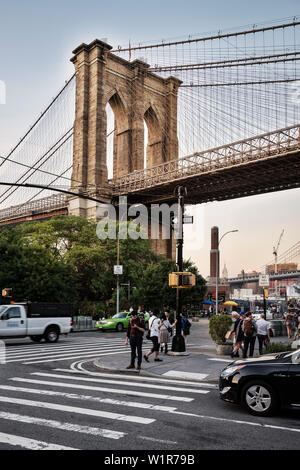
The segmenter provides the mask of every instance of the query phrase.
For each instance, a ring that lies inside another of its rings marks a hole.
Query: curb
[[[163,378],[158,374],[152,373],[142,369],[142,370],[139,371],[135,369],[134,370],[120,369],[109,367],[105,367],[100,363],[98,359],[96,359],[93,363],[93,367],[94,367],[99,370],[104,371],[108,373],[119,373],[125,375],[129,375],[129,376],[133,374],[141,376],[150,377]],[[216,378],[210,378],[212,379],[207,379],[206,378],[205,383],[214,384],[218,384],[220,379]],[[182,379],[179,380],[183,381],[190,382],[190,380],[182,378]]]

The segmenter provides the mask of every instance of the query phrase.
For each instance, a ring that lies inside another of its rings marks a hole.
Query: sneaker
[[[128,365],[126,369],[133,369],[134,367],[134,365],[130,364],[129,367]]]
[[[162,362],[163,360],[159,358],[153,360],[156,361]]]
[[[145,354],[144,356],[144,360],[149,363],[149,360],[147,356]]]
[[[139,364],[136,368],[137,370],[141,370],[141,366]]]

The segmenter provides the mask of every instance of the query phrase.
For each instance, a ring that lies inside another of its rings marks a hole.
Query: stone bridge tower
[[[75,67],[76,79],[76,109],[74,129],[74,139],[72,185],[72,190],[85,191],[104,202],[111,202],[111,195],[106,162],[107,156],[107,124],[106,107],[109,102],[114,114],[113,179],[144,168],[145,144],[144,121],[148,130],[148,140],[146,152],[147,168],[178,158],[177,117],[177,96],[181,81],[174,77],[163,78],[148,71],[149,65],[140,60],[129,62],[110,52],[111,46],[99,40],[95,40],[89,44],[82,44],[73,51],[72,61]],[[89,218],[96,218],[96,203],[77,198],[70,198],[68,213]],[[155,251],[174,256],[174,249],[168,246],[167,240],[156,241],[153,247]]]

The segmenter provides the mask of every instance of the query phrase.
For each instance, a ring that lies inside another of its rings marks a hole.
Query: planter
[[[225,342],[227,343],[220,344],[216,344],[216,351],[218,355],[224,355],[222,356],[229,355],[230,355],[232,351],[233,343],[231,342]]]

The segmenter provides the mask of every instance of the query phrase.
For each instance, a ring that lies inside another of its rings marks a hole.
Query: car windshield
[[[125,318],[127,316],[127,312],[123,312],[115,314],[112,318]]]
[[[7,308],[7,306],[0,306],[0,316]]]

